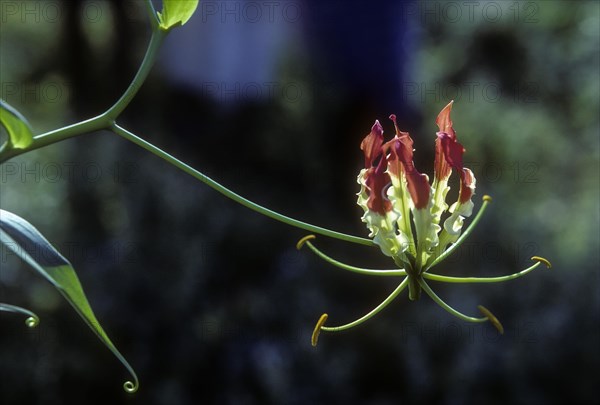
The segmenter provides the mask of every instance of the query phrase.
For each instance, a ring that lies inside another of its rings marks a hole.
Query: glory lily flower
[[[519,272],[505,276],[480,278],[472,277],[452,277],[435,274],[428,271],[446,258],[459,246],[472,231],[491,201],[491,197],[484,195],[482,207],[468,228],[462,233],[465,218],[471,217],[474,205],[472,201],[476,182],[473,172],[463,166],[464,147],[458,142],[450,115],[453,103],[451,101],[438,115],[436,122],[439,129],[435,143],[434,179],[430,185],[428,176],[417,171],[413,162],[413,141],[408,133],[399,130],[395,115],[390,116],[395,128],[395,137],[385,143],[381,124],[376,120],[370,132],[360,144],[365,158],[365,168],[360,171],[357,181],[361,185],[357,203],[365,211],[362,219],[370,232],[369,236],[385,255],[390,257],[399,268],[392,270],[378,270],[359,268],[336,261],[319,250],[309,241],[316,236],[310,235],[298,241],[298,250],[305,244],[316,254],[333,265],[350,271],[371,275],[404,277],[397,288],[380,304],[366,315],[345,325],[333,327],[324,326],[328,316],[324,313],[316,324],[311,343],[316,346],[320,331],[332,332],[344,330],[359,325],[379,312],[408,287],[410,300],[417,300],[423,291],[445,310],[463,320],[470,322],[482,322],[489,321],[503,334],[503,327],[494,315],[483,306],[477,306],[484,317],[467,316],[456,310],[439,298],[429,286],[427,280],[454,283],[491,283],[509,280],[525,275],[541,264],[551,267],[550,262],[539,256],[531,257],[535,264]],[[449,190],[448,181],[454,171],[460,178],[460,188],[457,201],[449,206],[445,201]]]

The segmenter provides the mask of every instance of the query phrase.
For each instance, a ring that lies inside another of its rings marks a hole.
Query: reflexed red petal
[[[403,136],[399,137],[397,135],[394,139],[384,145],[384,150],[391,149],[389,160],[390,171],[395,175],[399,176],[401,171],[403,172],[407,181],[407,187],[415,208],[420,209],[427,207],[429,202],[430,188],[427,176],[418,172],[414,166],[413,157],[413,142],[408,133],[400,132]],[[401,166],[397,163],[400,162]]]
[[[422,209],[427,207],[429,202],[430,188],[427,175],[418,173],[415,169],[410,172],[407,172],[406,174],[408,189],[416,209]]]
[[[383,215],[392,210],[392,204],[387,197],[386,192],[391,180],[386,170],[387,166],[387,160],[385,154],[383,154],[377,168],[370,167],[365,174],[365,184],[367,189],[368,197],[367,205],[369,209],[379,214]]]
[[[442,132],[447,133],[452,139],[456,139],[455,131],[453,130],[452,121],[450,117],[451,109],[452,111],[453,100],[445,106],[438,115],[436,119],[436,123],[439,127],[439,131]]]
[[[448,164],[459,172],[463,169],[463,161],[462,156],[465,151],[464,147],[459,143],[457,142],[456,138],[453,139],[445,133],[438,133],[438,139],[440,139],[443,153],[445,159]]]
[[[447,137],[448,135],[442,132],[438,132],[437,135],[438,135],[435,142],[435,155],[434,172],[435,178],[440,180],[448,178],[451,174],[452,167],[448,163],[444,155],[444,149],[442,141],[442,137]]]
[[[371,129],[370,133],[365,137],[361,143],[360,147],[363,151],[365,156],[365,168],[369,169],[372,167],[373,163],[382,152],[383,138],[383,129],[378,120],[377,119]]]
[[[475,184],[475,178],[471,170],[465,167],[461,172],[461,186],[459,194],[459,203],[463,204],[470,200],[474,192]]]
[[[438,115],[436,119],[436,123],[439,129],[437,133],[434,171],[435,177],[439,180],[446,179],[450,176],[452,167],[461,175],[461,180],[464,176],[463,173],[463,163],[462,156],[465,150],[461,144],[457,140],[456,134],[453,128],[453,124],[450,115],[452,109],[453,101],[447,104]]]

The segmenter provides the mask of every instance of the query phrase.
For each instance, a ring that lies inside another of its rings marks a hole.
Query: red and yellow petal
[[[361,143],[360,147],[362,151],[363,150],[365,158],[365,168],[370,169],[376,160],[382,153],[382,146],[384,141],[383,136],[383,129],[378,120],[377,119],[371,129],[370,133],[365,137]]]

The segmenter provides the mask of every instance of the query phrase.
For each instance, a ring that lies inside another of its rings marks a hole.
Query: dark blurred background
[[[356,201],[356,177],[364,160],[358,145],[376,118],[382,121],[389,137],[394,132],[386,117],[393,112],[415,141],[417,169],[432,176],[436,113],[454,98],[453,121],[466,151],[465,160],[477,177],[476,206],[485,193],[495,200],[468,242],[436,271],[447,275],[484,276],[508,274],[529,266],[532,254],[546,256],[555,266],[500,285],[432,285],[439,295],[461,311],[475,315],[478,303],[490,308],[504,323],[506,333],[500,337],[489,324],[468,324],[452,317],[426,297],[410,303],[405,293],[369,323],[343,333],[322,335],[317,349],[310,346],[311,329],[322,312],[329,312],[331,325],[346,323],[364,314],[391,292],[398,281],[348,274],[293,246],[306,233],[247,210],[154,156],[109,132],[90,133],[13,159],[0,166],[1,207],[28,219],[73,262],[99,320],[140,376],[141,390],[131,397],[120,388],[129,375],[59,294],[3,247],[0,278],[0,301],[31,308],[43,318],[37,330],[26,329],[21,316],[0,314],[0,403],[5,404],[326,404],[440,403],[445,404],[522,404],[599,403],[600,363],[599,225],[600,5],[595,1],[499,1],[452,2],[284,1],[204,1],[188,24],[169,35],[153,72],[118,122],[247,198],[295,218],[358,236],[367,236]],[[39,134],[104,112],[123,93],[143,57],[150,31],[142,1],[1,1],[1,97],[24,114]],[[320,237],[317,245],[340,260],[361,266],[389,268],[391,264],[378,250]]]

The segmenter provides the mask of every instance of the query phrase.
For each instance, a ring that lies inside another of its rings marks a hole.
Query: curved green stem
[[[426,271],[445,259],[455,251],[464,241],[468,237],[482,217],[485,211],[491,200],[490,196],[483,196],[483,203],[479,211],[473,220],[466,229],[456,241],[427,266],[424,271]]]
[[[417,278],[418,282],[424,291],[439,305],[445,310],[451,314],[465,321],[470,322],[484,322],[488,320],[488,318],[477,318],[465,315],[451,307],[435,294],[435,293],[427,284],[422,278]]]
[[[345,330],[361,324],[369,319],[375,315],[387,306],[391,302],[405,289],[408,284],[408,278],[405,278],[391,294],[387,298],[371,311],[362,317],[354,321],[344,325],[333,327],[328,327],[322,326],[320,330],[329,332],[333,332]]]
[[[152,35],[146,53],[138,71],[128,88],[118,101],[108,110],[102,115],[106,117],[108,125],[112,122],[114,122],[135,96],[150,72],[156,59],[160,47],[168,32],[159,29],[153,30]]]
[[[160,47],[167,33],[159,29],[153,29],[153,31],[148,48],[139,69],[131,83],[127,89],[117,102],[105,112],[93,118],[35,136],[31,145],[24,149],[3,149],[0,154],[0,164],[9,159],[30,151],[34,150],[80,135],[104,129],[109,129],[116,119],[128,105],[136,94],[147,77],[156,59]]]
[[[533,265],[519,272],[508,275],[495,277],[455,277],[439,275],[426,272],[422,274],[423,278],[440,282],[453,283],[493,283],[506,281],[518,278],[523,276],[527,274],[543,263],[538,262]]]
[[[159,30],[159,22],[157,14],[152,2],[152,0],[146,0],[145,3],[148,14],[153,32]]]
[[[150,143],[114,123],[111,128],[116,134],[130,141],[162,159],[207,185],[228,198],[256,212],[276,220],[295,227],[326,236],[346,241],[369,246],[374,244],[371,240],[341,233],[320,227],[297,220],[278,213],[255,203],[237,194],[195,169]]]
[[[338,261],[328,256],[318,249],[309,241],[305,241],[305,244],[318,256],[332,265],[342,269],[360,274],[366,275],[381,276],[406,276],[406,271],[402,269],[392,270],[387,270],[369,269],[361,268],[349,265]]]

